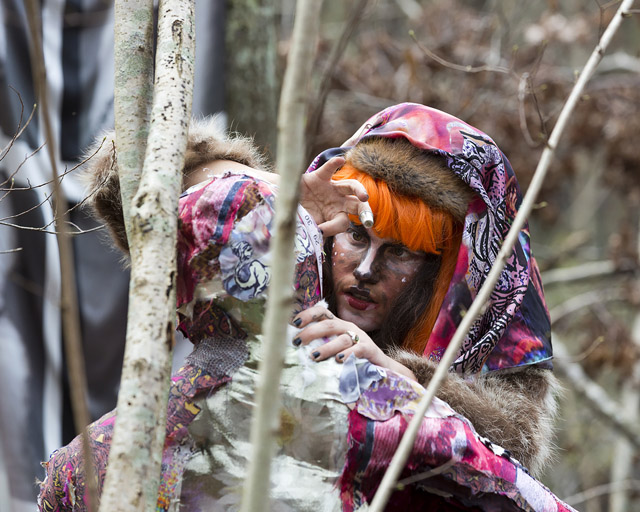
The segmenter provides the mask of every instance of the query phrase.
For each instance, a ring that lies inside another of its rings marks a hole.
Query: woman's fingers
[[[333,320],[335,317],[328,309],[321,305],[316,305],[299,312],[293,320],[293,325],[299,328],[303,328],[311,322],[319,322],[325,320]]]
[[[360,201],[367,201],[369,197],[368,193],[364,185],[357,180],[353,179],[347,179],[343,180],[337,180],[333,181],[333,186],[341,195],[346,196],[355,196]]]
[[[336,215],[331,219],[318,225],[320,226],[317,227],[321,230],[324,237],[329,237],[334,236],[347,230],[349,226],[349,219],[346,213],[343,212]]]
[[[318,226],[322,231],[325,237],[334,236],[339,233],[344,232],[349,226],[349,222],[348,214],[357,215],[364,226],[368,228],[372,227],[374,222],[374,217],[370,206],[367,201],[362,202],[356,196],[349,196],[344,198],[342,206],[343,211],[335,214],[332,218],[322,223]]]
[[[323,345],[316,348],[311,354],[311,358],[317,361],[322,361],[343,352],[347,349],[351,348],[353,344],[351,337],[346,333],[338,336]]]
[[[316,339],[334,336],[338,336],[345,333],[349,328],[346,322],[343,321],[335,318],[310,323],[299,332],[296,338],[300,340],[300,343],[293,343],[299,345],[305,345]]]
[[[337,156],[330,159],[326,162],[313,173],[319,178],[322,179],[329,180],[333,175],[345,162],[345,158]]]

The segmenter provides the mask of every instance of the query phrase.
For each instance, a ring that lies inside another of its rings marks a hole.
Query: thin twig
[[[444,66],[455,70],[469,73],[494,72],[508,74],[512,74],[514,70],[501,66],[495,66],[485,65],[479,66],[461,65],[450,62],[442,58],[421,44],[417,39],[414,31],[410,29],[409,35],[423,52],[428,57]]]
[[[0,219],[0,221],[7,221],[10,219],[16,219],[31,212],[36,210],[48,202],[53,195],[53,191],[50,193],[46,194],[43,200],[31,207],[27,209],[12,215],[9,215]],[[4,198],[12,190],[8,190],[3,197]],[[43,229],[46,229],[46,225]]]
[[[578,363],[588,358],[605,340],[605,336],[598,336],[585,350],[580,353],[576,355],[567,357],[566,360],[556,354],[554,356],[554,361],[558,361],[559,359],[563,359],[565,363],[573,364]]]
[[[338,40],[332,49],[319,82],[320,86],[314,107],[309,117],[309,121],[306,128],[306,140],[313,140],[316,136],[318,132],[328,94],[330,89],[331,81],[336,70],[338,64],[359,22],[362,18],[362,14],[367,5],[368,0],[360,0],[352,7],[341,34]]]
[[[0,186],[4,186],[7,182],[12,181],[15,176],[26,162],[30,158],[34,156],[38,152],[45,146],[45,142],[24,158],[23,160],[4,182],[0,183]],[[25,189],[31,189],[32,187],[28,179],[27,178],[28,187]],[[14,189],[17,190],[19,189]]]
[[[557,357],[555,361],[555,369],[579,395],[583,397],[592,410],[618,432],[627,438],[636,450],[640,449],[640,431],[637,423],[626,420],[626,415],[622,407],[600,386],[588,377],[580,364],[565,362],[571,358],[565,345],[554,330],[554,352]]]
[[[576,494],[566,497],[563,501],[569,505],[573,506],[601,496],[621,491],[640,491],[640,480],[622,480],[624,481],[612,482],[596,486]]]
[[[57,180],[60,184],[66,176],[85,164],[88,161],[100,150],[101,145],[95,152],[88,156],[70,168],[66,168],[63,172],[58,174]],[[53,178],[37,185],[30,185],[27,187],[20,187],[0,188],[0,191],[23,191],[32,190],[52,184],[54,180]],[[24,163],[28,158],[32,156],[44,146],[44,144],[25,159]],[[11,174],[13,175],[9,179],[15,175],[17,171]],[[0,185],[4,185],[8,180],[4,180],[6,181]]]
[[[525,108],[525,101],[527,90],[530,89],[529,74],[526,72],[522,74],[519,82],[518,91],[519,118],[521,131],[525,139],[525,142],[532,148],[540,147],[540,142],[535,142],[532,138],[527,124]]]
[[[504,267],[507,258],[519,236],[529,214],[534,206],[537,195],[542,185],[558,143],[587,82],[593,73],[605,50],[623,20],[623,15],[632,4],[634,0],[623,0],[622,4],[603,35],[599,43],[593,51],[563,108],[534,174],[533,178],[516,217],[490,271],[469,310],[464,316],[445,352],[405,433],[373,500],[370,508],[371,512],[381,512],[386,504],[409,455],[425,414],[432,401],[439,386],[448,373],[450,366],[456,357],[461,343],[486,303]]]
[[[65,200],[59,185],[55,152],[55,139],[49,114],[46,75],[41,36],[41,20],[39,14],[40,3],[35,0],[29,0],[24,3],[27,10],[31,43],[30,47],[32,67],[36,95],[40,102],[40,113],[48,146],[48,153],[51,165],[53,189],[55,204],[53,211],[56,221],[61,280],[61,310],[66,358],[68,370],[73,417],[76,431],[81,433],[83,458],[77,470],[84,472],[89,511],[93,512],[97,511],[97,485],[90,442],[86,428],[90,421],[90,417],[86,399],[87,393],[87,386],[81,337],[72,244],[66,230],[63,217],[57,215],[58,210],[64,209]]]
[[[605,290],[594,290],[573,296],[549,311],[552,326],[561,320],[570,315],[589,307],[601,304],[604,302],[623,301],[624,297],[621,290],[615,289],[609,289]]]
[[[624,273],[624,270],[619,270],[613,261],[608,260],[602,261],[593,261],[570,267],[560,268],[556,268],[542,272],[542,281],[546,287],[556,284],[563,284],[569,282],[573,282],[608,276],[614,274],[619,271]]]
[[[7,155],[17,139],[21,136],[24,131],[29,125],[35,113],[36,109],[36,105],[34,104],[28,119],[27,120],[24,125],[21,126],[24,112],[24,104],[22,100],[21,95],[11,86],[8,87],[17,94],[21,105],[21,111],[18,126],[18,130],[11,139],[9,143],[0,152],[0,161],[2,161]]]
[[[21,247],[18,248],[5,250],[0,250],[0,254],[8,254],[13,253],[20,252],[24,249]]]

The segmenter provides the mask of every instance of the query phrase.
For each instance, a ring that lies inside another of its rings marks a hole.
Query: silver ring
[[[359,336],[355,332],[348,330],[344,333],[346,334],[351,338],[353,346],[354,345],[356,345],[359,341]]]

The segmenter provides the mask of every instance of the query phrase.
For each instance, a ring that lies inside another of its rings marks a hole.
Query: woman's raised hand
[[[300,203],[312,216],[325,236],[332,236],[346,230],[349,225],[348,214],[358,215],[364,224],[367,217],[373,222],[373,217],[368,201],[368,194],[364,186],[358,180],[343,180],[335,181],[331,179],[333,175],[346,161],[341,157],[334,157],[328,161],[314,172],[304,174],[301,179],[300,188]]]
[[[306,345],[315,339],[334,336],[335,338],[316,348],[311,356],[314,361],[321,361],[334,356],[338,362],[343,362],[352,354],[359,358],[367,359],[374,364],[383,367],[410,378],[416,380],[415,376],[408,368],[386,355],[374,342],[367,333],[360,329],[356,324],[340,319],[323,306],[317,305],[300,312],[293,320],[294,325],[302,329],[293,341],[294,346]]]

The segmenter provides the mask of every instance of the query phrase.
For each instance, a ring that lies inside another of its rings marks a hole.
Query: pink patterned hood
[[[451,171],[471,187],[477,195],[468,208],[456,270],[425,351],[424,356],[436,361],[440,359],[462,318],[484,282],[521,204],[522,196],[515,174],[507,158],[489,136],[455,117],[436,109],[413,103],[405,103],[389,107],[370,118],[354,135],[339,148],[329,149],[317,157],[306,172],[312,172],[330,158],[343,153],[363,139],[370,137],[404,137],[416,147],[444,156]],[[529,365],[550,368],[552,355],[549,317],[544,298],[538,267],[531,253],[529,229],[526,224],[490,297],[486,312],[473,324],[451,369],[462,374],[471,374]]]

